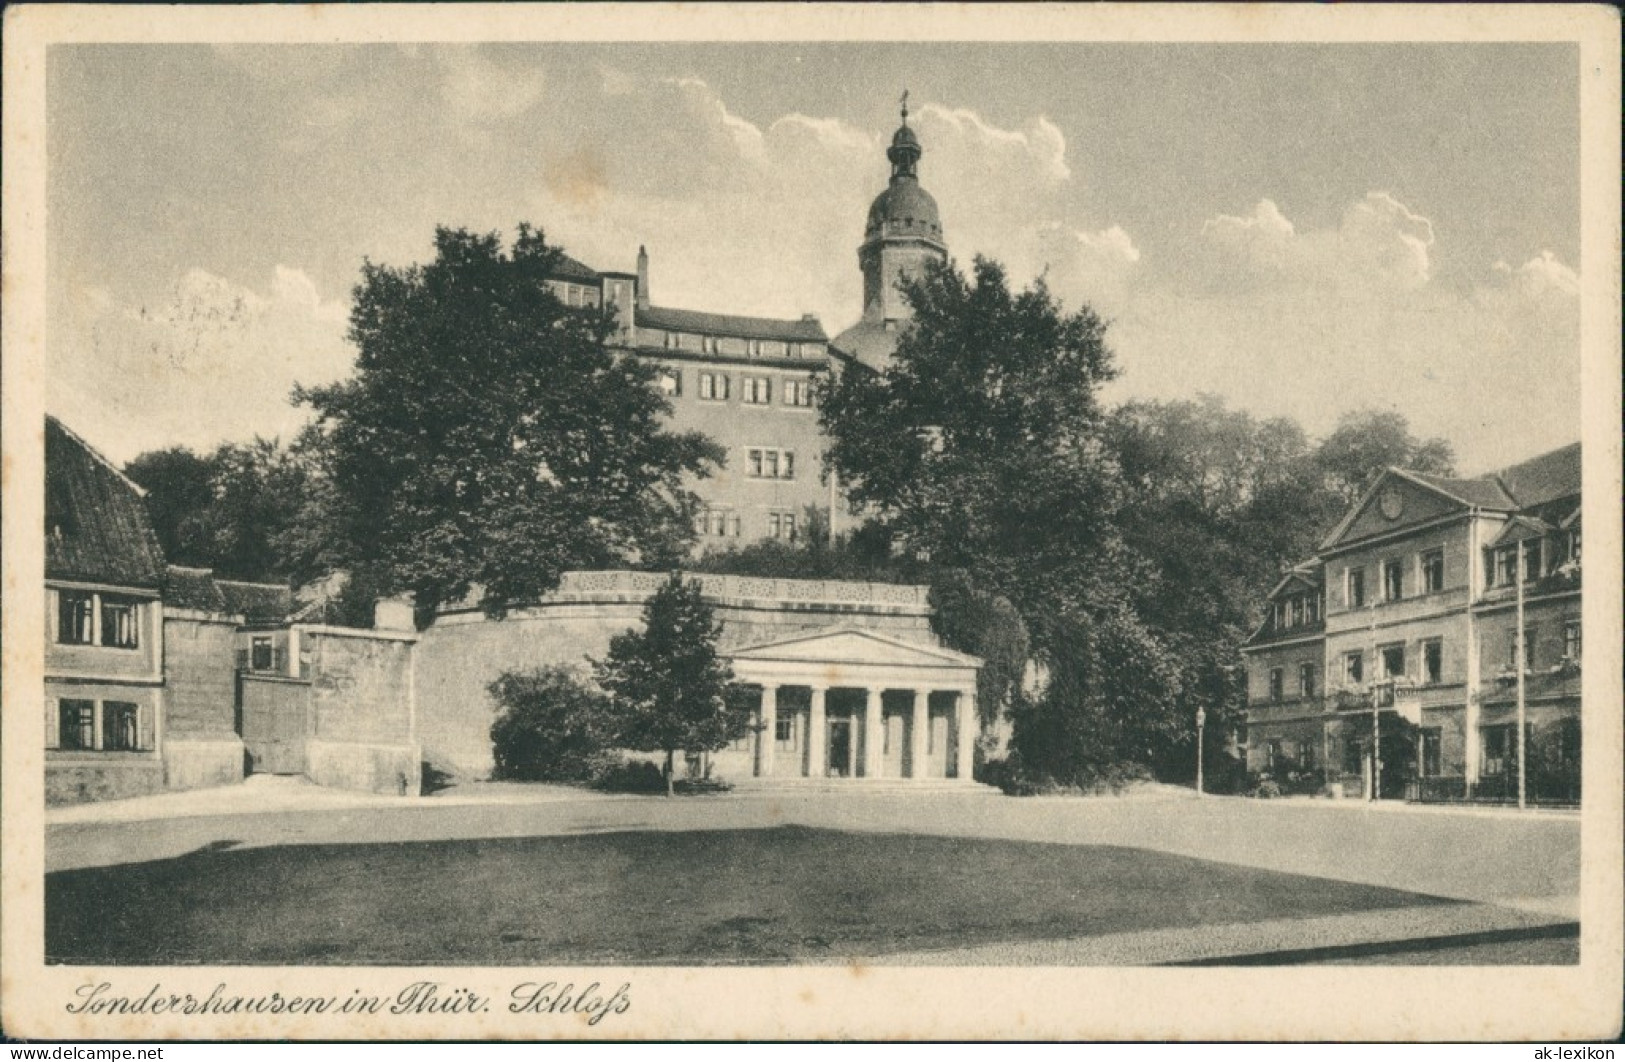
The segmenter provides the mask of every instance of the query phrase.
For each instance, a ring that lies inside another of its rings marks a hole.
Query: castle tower
[[[859,250],[859,260],[864,279],[863,323],[870,325],[892,325],[907,318],[911,312],[897,285],[900,279],[917,275],[929,261],[943,261],[947,257],[937,205],[933,197],[920,186],[917,173],[922,150],[916,134],[908,125],[907,92],[903,93],[901,123],[886,154],[893,167],[888,187],[875,198],[868,213],[864,241]]]

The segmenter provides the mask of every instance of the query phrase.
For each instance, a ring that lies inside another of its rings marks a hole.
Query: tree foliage
[[[550,591],[564,570],[634,564],[665,566],[683,554],[692,536],[693,497],[683,477],[706,473],[722,456],[699,434],[666,432],[661,424],[670,407],[653,385],[655,369],[606,345],[615,325],[609,311],[568,308],[545,286],[562,253],[524,225],[507,251],[498,236],[438,228],[433,261],[401,269],[367,263],[355,294],[349,334],[359,354],[353,379],[296,393],[317,412],[323,469],[332,487],[327,529],[347,564],[375,570],[391,589],[412,591],[424,610],[480,587],[492,610]]]
[[[528,673],[505,673],[488,687],[500,711],[491,728],[496,777],[515,780],[577,782],[593,778],[596,757],[615,742],[617,728],[608,696],[569,668],[551,667]]]
[[[719,749],[749,732],[748,717],[737,699],[729,696],[732,670],[716,650],[720,627],[697,582],[687,582],[675,571],[645,605],[642,630],[629,630],[612,639],[605,660],[593,662],[598,683],[610,695],[617,720],[617,744],[639,751],[665,751],[668,794],[672,793],[674,752],[707,752]]]
[[[1343,509],[1352,505],[1386,467],[1395,466],[1419,472],[1448,476],[1454,472],[1454,451],[1449,441],[1438,437],[1419,439],[1412,434],[1404,416],[1394,411],[1362,410],[1342,415],[1334,431],[1321,442],[1315,459],[1326,478],[1326,486]]]
[[[171,563],[212,568],[225,577],[265,581],[298,581],[320,573],[323,519],[314,509],[324,494],[307,456],[297,448],[287,448],[275,439],[255,438],[251,443],[225,443],[205,458],[181,447],[143,453],[124,468],[129,477],[148,491],[147,506],[165,556]]]

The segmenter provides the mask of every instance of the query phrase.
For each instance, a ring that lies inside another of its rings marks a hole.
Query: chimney
[[[649,283],[649,260],[645,247],[640,245],[637,260],[637,281],[636,304],[639,309],[648,309],[650,304]]]

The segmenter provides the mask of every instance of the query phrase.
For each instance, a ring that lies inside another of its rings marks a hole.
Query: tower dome
[[[886,152],[891,165],[890,183],[872,202],[866,220],[864,240],[859,249],[859,259],[864,278],[864,320],[872,325],[894,326],[912,313],[898,283],[919,274],[929,262],[946,260],[947,254],[937,202],[918,182],[918,164],[923,152],[918,136],[908,124],[907,92],[903,94],[900,123]]]

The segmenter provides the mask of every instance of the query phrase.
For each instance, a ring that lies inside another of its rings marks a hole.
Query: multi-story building
[[[705,507],[696,519],[700,550],[723,548],[762,539],[796,540],[806,534],[812,513],[838,519],[835,487],[823,466],[824,443],[814,406],[818,380],[854,361],[877,369],[885,364],[911,311],[896,284],[930,262],[947,258],[935,199],[919,185],[917,170],[922,151],[905,110],[887,155],[893,167],[890,182],[871,205],[858,255],[864,282],[864,307],[861,320],[831,343],[815,315],[789,320],[720,314],[658,306],[651,303],[650,256],[640,246],[635,272],[600,272],[566,256],[548,282],[555,294],[570,307],[612,307],[617,321],[614,343],[658,367],[660,385],[672,405],[671,428],[703,432],[723,447],[727,464],[710,477],[691,484]]]
[[[1389,468],[1324,539],[1317,558],[1291,571],[1270,593],[1264,622],[1243,649],[1248,665],[1248,768],[1348,795],[1450,799],[1473,797],[1500,799],[1516,796],[1519,747],[1516,728],[1520,690],[1524,708],[1527,775],[1531,796],[1555,801],[1579,798],[1580,537],[1580,446],[1575,444],[1488,476],[1458,480]],[[1524,616],[1521,642],[1516,616]]]

